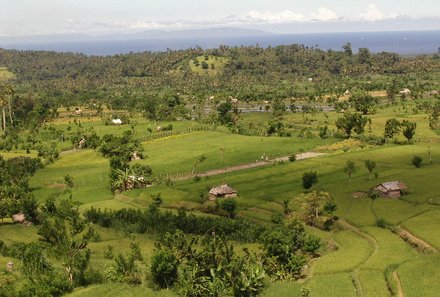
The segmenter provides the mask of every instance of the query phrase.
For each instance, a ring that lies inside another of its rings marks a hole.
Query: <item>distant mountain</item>
[[[123,36],[138,39],[149,39],[172,38],[205,38],[226,37],[249,36],[270,35],[275,33],[268,32],[261,30],[254,29],[234,28],[226,27],[224,28],[195,29],[189,30],[175,30],[171,31],[155,30],[147,31],[126,35]]]
[[[229,37],[252,36],[266,36],[276,34],[256,29],[250,29],[227,27],[222,28],[195,29],[187,30],[151,30],[134,33],[126,34],[87,35],[78,33],[72,34],[68,33],[64,34],[42,35],[24,36],[0,36],[0,48],[2,43],[6,44],[19,43],[31,43],[39,42],[43,43],[54,42],[92,41],[139,40],[175,39],[188,38],[222,38]]]

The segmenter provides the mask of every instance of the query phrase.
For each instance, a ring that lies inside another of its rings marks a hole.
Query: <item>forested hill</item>
[[[440,68],[440,60],[437,55],[405,58],[393,53],[386,52],[373,54],[367,49],[360,49],[358,53],[353,53],[348,43],[339,51],[325,51],[300,45],[293,45],[263,48],[257,46],[247,47],[229,47],[223,46],[217,49],[205,50],[198,48],[176,51],[135,53],[110,56],[87,56],[83,54],[32,51],[0,50],[0,67],[6,67],[15,74],[17,89],[22,94],[32,92],[56,105],[70,105],[81,104],[95,100],[103,100],[114,107],[134,108],[146,97],[162,97],[177,93],[181,96],[204,98],[214,95],[218,97],[232,96],[241,99],[248,100],[315,96],[325,93],[342,93],[349,88],[353,78],[365,77],[365,89],[384,89],[392,82],[395,89],[410,85],[415,92],[419,89],[430,89],[432,83],[422,77],[425,72],[437,72]],[[399,80],[394,79],[398,74]]]

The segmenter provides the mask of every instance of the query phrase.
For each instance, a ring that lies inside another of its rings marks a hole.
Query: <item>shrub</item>
[[[296,156],[297,155],[293,154],[289,156],[289,161],[292,162],[296,161]]]
[[[171,251],[167,250],[160,250],[155,253],[152,258],[151,267],[150,273],[151,271],[152,278],[155,284],[162,288],[169,288],[174,284],[177,279],[178,267],[178,261],[175,255]]]
[[[412,158],[411,162],[416,168],[420,168],[423,161],[422,157],[421,157],[417,155],[416,155]]]
[[[271,216],[271,222],[275,224],[282,224],[283,222],[283,215],[279,213],[276,213]]]
[[[309,172],[305,172],[302,177],[302,184],[303,188],[307,190],[311,188],[314,184],[318,182],[318,177],[316,171],[311,171]]]
[[[376,225],[380,228],[387,228],[387,224],[388,225],[386,221],[384,221],[386,220],[382,218],[378,218],[376,222]]]

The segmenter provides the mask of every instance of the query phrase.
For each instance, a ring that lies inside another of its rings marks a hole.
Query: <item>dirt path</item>
[[[411,233],[407,230],[402,228],[400,226],[396,228],[395,233],[400,236],[403,240],[407,242],[416,249],[420,252],[432,252],[437,253],[438,251],[437,249],[428,243]]]
[[[194,174],[190,174],[181,177],[173,178],[174,181],[181,180],[186,180],[191,178],[195,176],[203,177],[210,176],[231,172],[243,170],[252,168],[265,166],[273,164],[277,162],[284,162],[289,160],[289,156],[284,156],[265,161],[260,161],[232,166],[227,167],[220,169],[216,169],[198,173]],[[322,156],[327,154],[324,153],[307,152],[305,153],[301,153],[296,155],[296,160],[302,160]]]
[[[397,284],[398,293],[398,297],[405,297],[403,290],[403,288],[397,271],[394,271],[392,274]]]

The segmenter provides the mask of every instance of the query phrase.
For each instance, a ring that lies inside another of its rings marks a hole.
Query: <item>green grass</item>
[[[300,291],[302,286],[303,285],[297,282],[283,282],[281,283],[272,283],[268,288],[264,290],[261,296],[264,297],[300,297],[301,295]]]
[[[377,269],[383,271],[390,265],[397,265],[412,259],[418,255],[417,252],[395,234],[388,230],[375,227],[367,227],[362,230],[372,236],[377,243],[377,251],[362,265],[362,269]]]
[[[147,287],[143,286],[130,286],[126,284],[120,283],[109,283],[105,284],[99,285],[94,285],[89,287],[76,289],[75,291],[64,296],[69,297],[105,297],[109,296],[128,297],[174,297],[179,296],[173,292],[174,291],[166,290],[155,291]]]
[[[189,61],[189,66],[191,70],[195,73],[200,74],[209,74],[211,75],[216,74],[222,71],[229,60],[228,58],[216,56],[209,55],[205,56],[202,56],[204,55],[196,57],[196,58]],[[203,69],[202,64],[203,62],[207,63],[208,67],[207,69]]]
[[[264,137],[250,136],[245,136],[228,133],[218,132],[198,132],[189,134],[179,135],[164,139],[160,139],[144,143],[145,152],[149,159],[139,161],[150,165],[156,174],[160,174],[182,172],[191,172],[194,164],[201,155],[207,156],[206,160],[197,166],[197,172],[228,166],[254,162],[261,159],[263,154],[272,158],[278,156],[288,155],[302,150],[307,151],[323,143],[329,143],[332,141],[322,141],[318,139],[304,140],[297,138]],[[222,155],[222,148],[224,152]]]
[[[440,277],[440,255],[433,255],[431,256],[426,256],[420,259],[402,264],[397,270],[401,281],[404,293],[406,297],[431,296],[438,296],[440,289],[440,283],[437,281]]]
[[[315,275],[307,284],[308,287],[310,287],[312,297],[313,296],[317,296],[348,297],[354,297],[356,296],[354,287],[352,283],[351,275],[348,273],[335,273],[333,274]],[[289,294],[285,297],[290,296]]]
[[[16,157],[27,157],[36,158],[37,156],[37,152],[35,151],[30,151],[29,155],[26,151],[22,150],[14,150],[12,151],[7,152],[3,151],[0,151],[0,156],[1,156],[5,159],[10,159]]]
[[[319,158],[233,172],[211,177],[197,182],[190,180],[178,182],[171,188],[164,185],[159,185],[146,189],[127,194],[131,198],[142,197],[146,199],[153,194],[161,193],[166,206],[175,205],[183,201],[199,203],[199,193],[206,193],[211,186],[226,182],[238,190],[239,196],[237,200],[240,209],[261,208],[271,211],[278,211],[277,207],[268,203],[275,202],[279,204],[286,198],[292,199],[303,191],[301,185],[301,177],[304,172],[311,170],[317,170],[319,181],[315,188],[330,192],[336,200],[338,207],[336,214],[359,226],[375,226],[377,217],[383,217],[391,223],[396,223],[407,219],[431,207],[426,202],[436,203],[440,201],[435,189],[440,186],[432,183],[430,177],[435,175],[440,168],[440,163],[426,164],[421,168],[416,169],[407,161],[415,153],[426,154],[425,145],[407,145],[403,146],[387,146],[370,149],[363,149],[345,153],[339,153]],[[402,180],[408,185],[410,193],[399,200],[388,200],[380,198],[373,202],[370,198],[352,198],[352,192],[365,191],[381,182],[391,180]],[[362,160],[368,157],[378,163],[379,178],[370,180],[361,161],[355,161],[358,171],[354,174],[351,184],[343,170],[346,160]],[[440,147],[436,146],[431,148],[433,160],[440,160]],[[433,190],[426,191],[428,187]]]
[[[104,158],[97,152],[90,150],[83,150],[64,154],[54,163],[47,166],[43,169],[38,171],[30,180],[30,185],[36,188],[34,193],[38,200],[43,200],[51,194],[59,192],[64,192],[65,197],[71,194],[62,186],[65,175],[69,174],[74,178],[75,186],[71,193],[74,199],[82,203],[87,203],[112,199],[113,195],[111,194],[108,180],[109,164],[108,160]]]
[[[372,134],[381,136],[386,119],[395,116],[401,120],[406,118],[417,122],[416,142],[411,145],[390,145],[375,147],[357,144],[347,152],[342,151],[348,142],[331,146],[331,154],[319,158],[250,169],[204,178],[197,182],[193,180],[179,181],[172,186],[157,184],[150,188],[130,191],[114,196],[110,192],[108,182],[109,162],[98,153],[90,150],[66,153],[56,162],[39,171],[30,180],[31,187],[36,188],[35,195],[41,201],[51,193],[64,192],[63,198],[70,194],[66,189],[52,187],[63,182],[63,175],[70,174],[77,184],[72,191],[73,199],[84,203],[82,210],[90,207],[114,209],[126,207],[146,208],[151,202],[151,195],[161,193],[164,207],[174,209],[184,207],[201,215],[213,202],[201,203],[200,194],[206,195],[210,187],[226,182],[239,191],[237,199],[239,215],[260,222],[270,222],[271,214],[282,213],[282,200],[290,199],[289,207],[294,211],[298,209],[294,198],[303,192],[300,178],[305,171],[317,170],[319,181],[313,188],[330,192],[338,205],[336,215],[358,227],[369,236],[369,240],[352,231],[325,232],[306,227],[313,233],[321,237],[323,243],[322,256],[313,261],[313,276],[302,283],[293,282],[270,284],[262,296],[299,296],[299,290],[304,283],[311,288],[312,296],[355,296],[353,277],[359,282],[363,296],[390,296],[386,282],[385,273],[390,266],[398,268],[406,296],[435,296],[440,289],[435,281],[440,275],[438,267],[440,256],[419,254],[396,235],[387,230],[376,228],[376,220],[381,217],[391,224],[402,226],[440,250],[440,184],[435,182],[440,168],[440,152],[439,137],[432,131],[428,129],[426,115],[405,113],[400,106],[378,110],[377,114],[369,116],[373,119]],[[148,158],[139,162],[150,165],[155,175],[179,172],[190,172],[197,157],[204,155],[208,158],[198,166],[197,172],[257,161],[264,154],[274,157],[334,144],[338,139],[297,138],[298,129],[309,128],[315,133],[320,126],[327,124],[331,130],[338,113],[329,113],[327,117],[321,114],[314,115],[292,114],[285,115],[285,123],[291,125],[294,137],[290,138],[243,136],[219,131],[202,131],[176,135],[143,143]],[[102,242],[91,243],[93,266],[102,269],[113,263],[103,256],[109,244],[115,247],[115,254],[128,252],[129,240],[125,234],[99,227]],[[175,296],[169,291],[154,292],[145,287],[128,287],[122,284],[104,284],[75,291],[72,296],[101,296],[113,294],[132,296]],[[384,199],[352,198],[353,192],[365,192],[382,181],[401,180],[409,186],[409,193],[398,200]],[[9,242],[20,240],[24,233],[27,240],[37,240],[35,228],[18,226],[5,225],[0,227],[0,238],[8,237]],[[128,125],[118,127],[104,125],[100,119],[85,119],[81,120],[84,128],[93,127],[101,135],[108,133],[118,135],[132,128]],[[154,248],[154,236],[144,235],[137,238],[147,263]],[[147,129],[168,123],[154,123],[138,118],[138,124],[134,127],[135,135],[140,138],[148,134]],[[363,165],[365,158],[376,161],[379,178],[371,180]],[[264,125],[270,117],[269,113],[244,115],[244,121]],[[347,160],[355,161],[357,170],[350,183],[343,169]],[[173,122],[174,128],[183,130],[198,125],[192,121]],[[416,153],[424,158],[423,166],[417,169],[409,163]],[[69,125],[76,129],[71,119],[66,118],[55,123],[56,128],[65,129]],[[328,240],[334,241],[339,248],[334,251],[325,249]],[[6,158],[22,154],[16,151],[4,154]],[[428,148],[434,161],[429,163]],[[0,266],[7,262],[5,258],[0,258]],[[222,159],[220,148],[224,148],[224,155]]]
[[[375,269],[373,270],[360,270],[357,276],[360,282],[361,286],[362,294],[361,296],[367,297],[388,296],[390,295],[385,278],[384,271]]]
[[[440,210],[433,210],[414,217],[402,223],[402,227],[403,227],[418,237],[422,239],[432,245],[438,250],[440,250]]]
[[[326,254],[317,259],[315,263],[314,275],[341,272],[349,272],[355,269],[369,257],[373,249],[370,245],[367,240],[363,238],[351,231],[342,231],[334,234],[333,240],[337,243],[338,248],[337,250]]]

